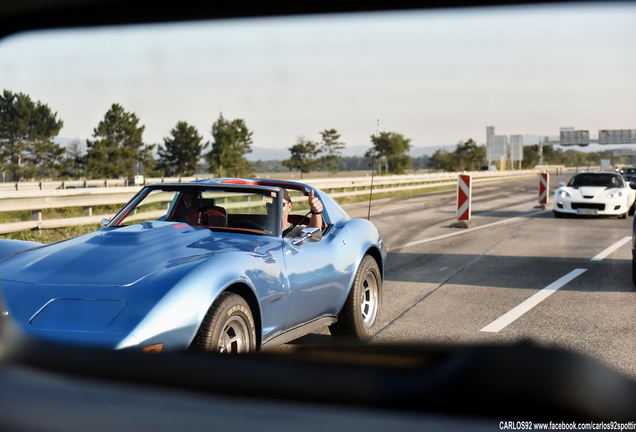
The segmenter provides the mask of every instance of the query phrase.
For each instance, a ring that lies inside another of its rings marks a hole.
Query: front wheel
[[[379,324],[379,315],[381,303],[381,292],[382,282],[379,268],[374,258],[367,254],[362,261],[356,274],[351,291],[336,322],[329,327],[331,335],[335,338],[361,342],[368,342],[374,337],[378,330]]]
[[[632,259],[632,281],[636,286],[636,259],[634,256]]]
[[[221,294],[211,307],[206,315],[193,344],[195,350],[232,354],[256,352],[256,332],[253,318],[250,308],[243,298],[237,294],[225,292]]]

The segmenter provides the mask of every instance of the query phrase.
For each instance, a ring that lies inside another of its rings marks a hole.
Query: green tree
[[[591,165],[588,159],[588,153],[585,153],[574,150],[568,150],[565,152],[568,158],[567,166],[575,166],[579,167]],[[600,165],[600,159],[599,162]],[[534,167],[534,165],[531,166]]]
[[[389,173],[394,174],[404,174],[411,165],[412,161],[411,157],[406,154],[410,149],[410,139],[405,138],[403,135],[393,132],[380,132],[379,136],[372,135],[371,140],[373,147],[365,153],[365,157],[371,161],[375,154],[376,161],[381,158],[386,158]],[[370,166],[373,164],[370,161]]]
[[[330,174],[337,174],[339,167],[339,162],[341,155],[341,150],[345,148],[345,144],[338,141],[340,137],[336,129],[331,129],[320,132],[322,139],[320,150],[320,152],[324,155],[320,157],[320,163],[323,168],[329,171]]]
[[[177,176],[181,175],[188,176],[194,174],[201,156],[202,150],[208,146],[210,142],[202,143],[203,137],[199,135],[196,128],[183,121],[179,121],[175,127],[171,131],[171,136],[163,138],[164,142],[164,146],[159,146],[158,152],[159,158],[157,165],[157,170],[162,172],[167,176]]]
[[[162,175],[161,171],[157,169],[158,161],[154,157],[153,152],[157,144],[155,144],[145,146],[141,149],[138,155],[137,162],[141,164],[142,168],[141,174],[147,177],[158,177]]]
[[[266,160],[264,161],[259,159],[255,163],[255,167],[256,171],[260,173],[273,172],[279,172],[283,171],[284,167],[281,160]]]
[[[206,154],[205,158],[209,165],[209,172],[213,172],[220,177],[230,176],[241,177],[250,177],[254,175],[254,165],[245,159],[245,155],[252,152],[252,136],[253,132],[249,131],[243,119],[236,119],[231,121],[225,120],[221,112],[218,120],[213,124],[211,133],[213,138],[211,151]]]
[[[33,102],[29,96],[22,93],[15,94],[5,89],[0,97],[0,162],[5,170],[9,172],[13,180],[22,180],[27,178],[56,176],[62,160],[64,149],[52,140],[58,134],[63,125],[63,121],[56,118],[57,114],[52,112],[49,107],[39,101]]]
[[[458,143],[454,152],[450,152],[440,149],[431,156],[429,166],[446,171],[453,172],[467,170],[474,171],[485,162],[486,154],[485,146],[480,146],[472,139],[468,139],[467,141]]]
[[[618,157],[614,156],[612,151],[592,152],[583,152],[571,149],[565,150],[558,148],[555,149],[553,145],[543,145],[543,163],[546,165],[562,165],[570,167],[587,167],[600,165],[600,159],[610,159],[613,164],[622,163],[627,163],[626,158]],[[539,162],[539,144],[529,145],[523,147],[524,155],[522,165],[524,168],[533,169]]]
[[[284,166],[291,170],[296,169],[300,170],[302,179],[304,174],[308,173],[320,166],[321,163],[317,156],[321,152],[318,143],[309,140],[305,140],[304,137],[298,137],[295,145],[289,148],[291,155],[289,159],[281,161]]]
[[[85,168],[85,159],[83,152],[81,141],[79,138],[75,138],[67,145],[61,166],[60,173],[60,177],[68,179],[78,179],[83,175]]]
[[[134,113],[127,112],[118,104],[113,104],[93,132],[94,141],[87,140],[87,174],[93,178],[110,178],[129,177],[133,175],[135,164],[144,159],[147,164],[152,151],[154,145],[144,147],[142,136],[145,126],[138,126],[139,120]]]
[[[535,145],[528,145],[523,147],[523,155],[522,168],[531,169],[538,165],[539,159],[539,145],[537,144]]]
[[[455,152],[456,158],[458,162],[458,170],[461,171],[465,170],[474,171],[482,165],[486,157],[486,151],[485,146],[478,146],[476,142],[472,139],[468,139],[467,141],[462,143],[461,141],[458,143]]]
[[[347,157],[349,156],[344,156],[339,159],[339,170],[343,171],[362,170],[368,170],[369,166],[365,157],[355,156]]]
[[[442,149],[437,149],[434,153],[430,158],[429,166],[436,169],[451,172],[458,171],[457,161],[454,154]]]

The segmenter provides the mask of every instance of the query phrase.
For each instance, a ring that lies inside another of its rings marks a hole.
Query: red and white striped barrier
[[[458,177],[457,200],[457,217],[458,221],[470,221],[471,213],[471,175],[461,174]]]
[[[549,184],[549,174],[546,172],[542,172],[539,176],[540,183],[539,186],[539,204],[543,205],[547,204]]]

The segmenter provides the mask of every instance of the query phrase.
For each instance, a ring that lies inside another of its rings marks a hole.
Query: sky
[[[195,126],[206,141],[211,139],[211,125],[222,114],[227,119],[242,118],[253,133],[253,146],[275,150],[289,149],[299,137],[318,141],[322,130],[336,128],[347,147],[370,146],[370,136],[379,131],[402,133],[416,147],[452,146],[470,138],[485,144],[487,126],[495,126],[495,133],[558,136],[560,126],[588,130],[594,139],[600,129],[636,129],[636,3],[605,3],[600,4],[511,6],[462,9],[267,18],[46,31],[14,35],[0,41],[0,85],[7,90],[24,93],[50,107],[64,123],[59,138],[90,140],[94,129],[114,102],[135,113],[144,127],[143,142],[161,144],[180,120]]]

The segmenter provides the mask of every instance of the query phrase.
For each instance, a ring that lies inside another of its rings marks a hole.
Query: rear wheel
[[[242,297],[236,294],[227,292],[221,294],[211,307],[206,315],[193,344],[195,350],[232,354],[256,352],[256,332],[252,314],[248,305]]]
[[[356,274],[352,288],[337,321],[329,327],[331,333],[334,338],[345,339],[351,341],[366,342],[371,340],[378,331],[379,323],[379,315],[381,303],[381,290],[382,282],[379,268],[374,258],[367,254],[362,261]]]

